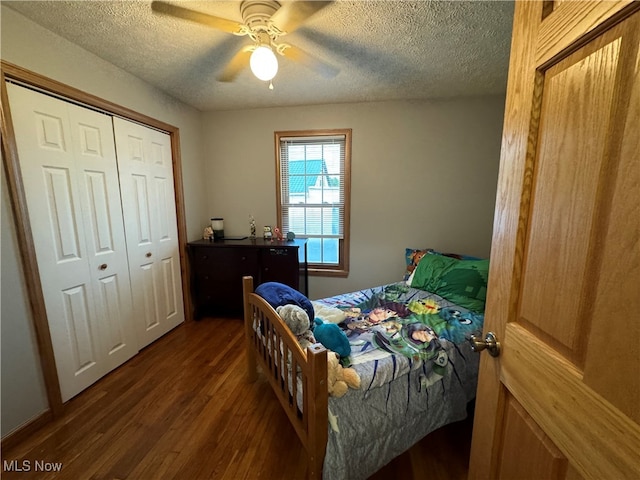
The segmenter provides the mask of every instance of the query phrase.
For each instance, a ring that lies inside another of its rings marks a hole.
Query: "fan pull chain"
[[[269,82],[269,87],[267,87],[271,90],[274,90],[274,87],[272,81]]]

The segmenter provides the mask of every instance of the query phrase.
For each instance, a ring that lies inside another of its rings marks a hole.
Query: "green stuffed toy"
[[[316,340],[322,344],[326,348],[338,354],[342,359],[351,355],[351,347],[348,338],[338,325],[331,323],[324,323],[321,319],[316,317],[314,320],[313,334]]]

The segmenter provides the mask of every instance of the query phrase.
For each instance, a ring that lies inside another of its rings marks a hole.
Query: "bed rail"
[[[254,293],[253,278],[249,276],[243,277],[244,319],[248,366],[248,379],[251,383],[257,379],[257,366],[260,366],[308,454],[308,478],[313,479],[321,478],[328,433],[328,414],[327,359],[326,349],[319,343],[308,347],[305,354],[296,339],[274,309],[261,297]],[[299,390],[297,380],[302,384]]]

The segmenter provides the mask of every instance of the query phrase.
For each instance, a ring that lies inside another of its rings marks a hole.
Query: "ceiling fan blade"
[[[235,54],[217,78],[218,81],[223,82],[233,82],[240,72],[249,65],[249,60],[254,46],[244,46],[239,52]]]
[[[270,17],[270,22],[281,31],[285,33],[291,33],[310,17],[317,12],[334,2],[332,1],[308,1],[298,0],[285,3]]]
[[[283,55],[290,59],[300,63],[328,78],[334,77],[339,73],[339,69],[321,60],[294,46],[289,46],[283,51]]]
[[[242,34],[243,25],[237,22],[203,13],[161,1],[152,1],[151,6],[152,10],[158,13],[169,15],[209,26],[229,33],[238,34]]]

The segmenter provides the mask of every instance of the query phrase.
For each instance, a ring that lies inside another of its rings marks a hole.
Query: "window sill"
[[[308,267],[308,272],[309,276],[324,277],[339,277],[346,278],[349,274],[349,270],[340,270],[336,269],[332,270],[319,268]]]

